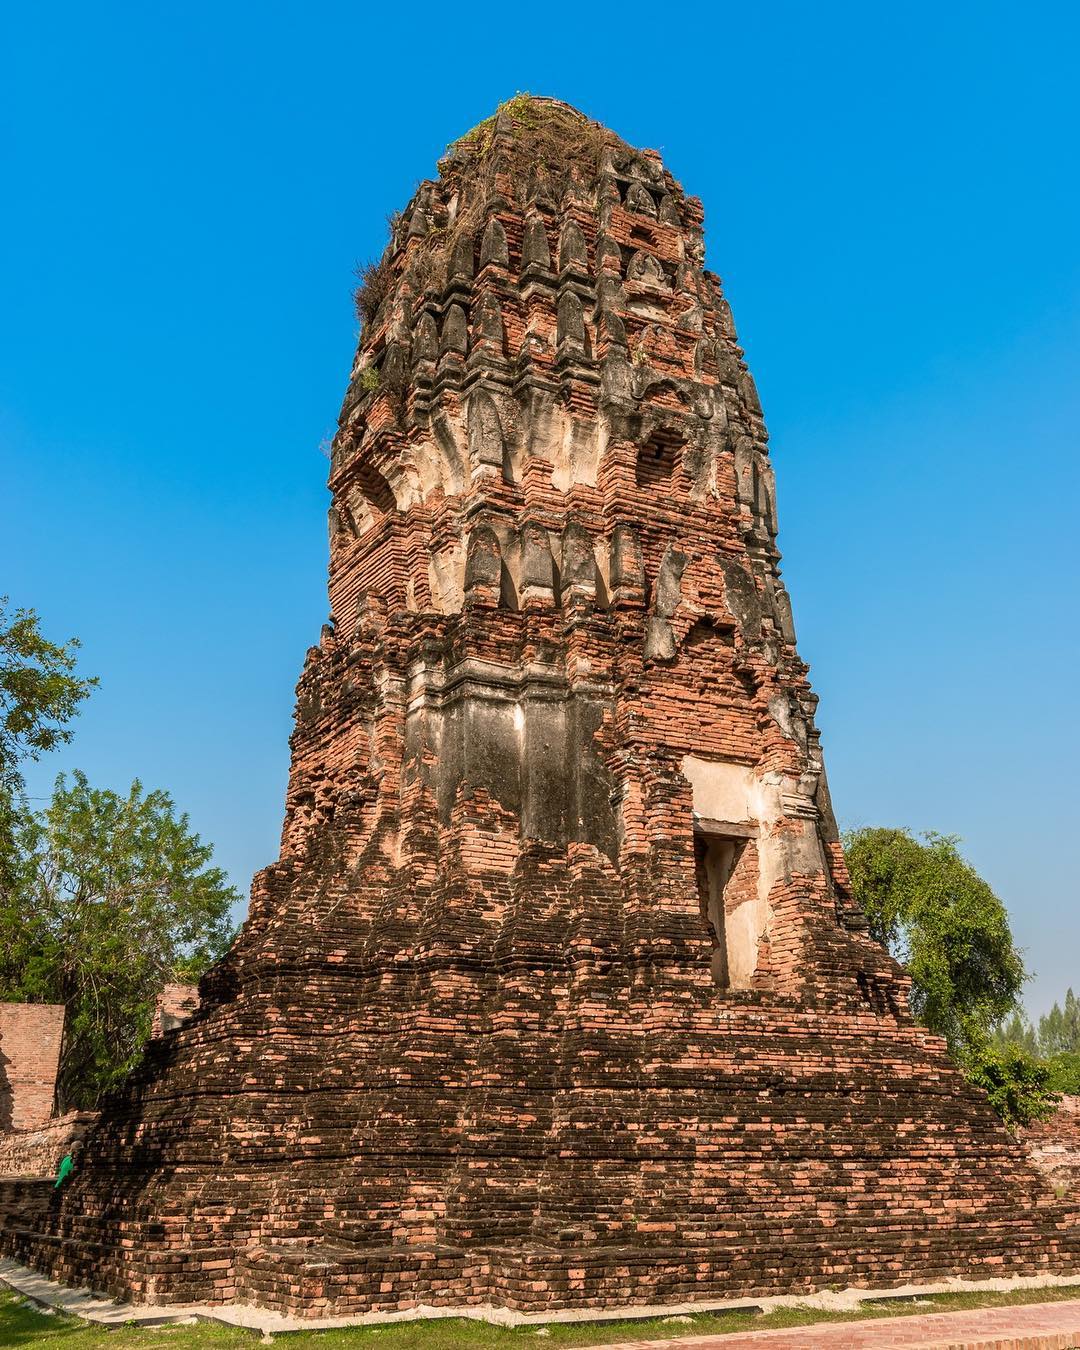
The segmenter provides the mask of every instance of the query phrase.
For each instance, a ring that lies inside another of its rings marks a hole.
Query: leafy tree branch
[[[959,852],[957,838],[928,832],[919,839],[904,829],[866,828],[846,832],[844,846],[854,894],[869,919],[872,936],[906,967],[912,979],[911,1008],[918,1019],[943,1037],[971,1081],[987,1091],[992,1104],[1008,1125],[1013,1125],[1050,1114],[1056,1104],[1050,1073],[1032,1045],[1000,1042],[994,1031],[1004,1020],[1019,1013],[1019,1000],[1027,975],[1021,954],[1016,947],[1004,904]]]
[[[97,684],[97,679],[79,677],[76,672],[78,638],[59,645],[43,637],[35,610],[19,608],[9,613],[9,598],[0,596],[0,787],[14,794],[22,790],[21,761],[35,758],[70,740],[72,733],[67,725],[79,710],[79,706]]]

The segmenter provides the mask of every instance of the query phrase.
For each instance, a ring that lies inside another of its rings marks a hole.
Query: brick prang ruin
[[[761,410],[718,278],[704,267],[703,212],[652,152],[632,149],[564,104],[520,97],[453,147],[393,226],[391,244],[359,295],[367,317],[331,455],[330,620],[300,679],[281,858],[255,879],[249,918],[230,954],[202,981],[200,1010],[149,1048],[145,1064],[109,1102],[59,1209],[7,1227],[6,1249],[64,1278],[148,1300],[247,1300],[311,1316],[437,1305],[492,1305],[533,1312],[970,1277],[1076,1271],[1080,1249],[1076,1204],[1056,1199],[936,1038],[911,1019],[905,974],[872,939],[851,896],[826,785],[811,693],[778,566],[774,485]]]

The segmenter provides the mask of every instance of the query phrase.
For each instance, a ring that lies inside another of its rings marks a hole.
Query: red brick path
[[[827,1324],[803,1328],[734,1334],[685,1337],[663,1341],[630,1341],[608,1346],[603,1350],[663,1350],[667,1347],[691,1350],[902,1350],[1073,1350],[1080,1345],[1080,1300],[1064,1302],[898,1317],[880,1321]]]

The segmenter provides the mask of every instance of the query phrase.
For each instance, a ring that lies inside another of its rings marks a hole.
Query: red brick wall
[[[64,1006],[57,1005],[0,1003],[0,1130],[30,1129],[46,1123],[52,1113],[64,1022]]]
[[[1019,1135],[1032,1162],[1059,1192],[1073,1191],[1080,1194],[1080,1096],[1065,1096],[1052,1117],[1020,1131]]]
[[[97,1117],[97,1113],[73,1111],[53,1118],[37,1128],[15,1131],[0,1135],[0,1177],[42,1178],[54,1176],[61,1159],[77,1141],[81,1140]]]

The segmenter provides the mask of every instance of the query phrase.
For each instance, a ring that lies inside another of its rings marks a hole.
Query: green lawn
[[[816,1323],[909,1315],[916,1313],[1065,1300],[1080,1297],[1080,1285],[997,1294],[949,1294],[918,1300],[865,1307],[858,1313],[830,1313],[806,1307],[791,1308],[765,1315],[741,1313],[595,1324],[554,1324],[548,1327],[501,1328],[458,1318],[324,1332],[286,1333],[275,1338],[290,1350],[455,1350],[471,1347],[505,1350],[534,1346],[575,1347],[629,1339],[641,1340],[809,1325]],[[13,1293],[0,1290],[0,1347],[41,1346],[58,1350],[208,1350],[218,1347],[250,1347],[260,1342],[257,1333],[207,1323],[149,1328],[125,1327],[109,1330],[56,1314],[46,1314]]]

